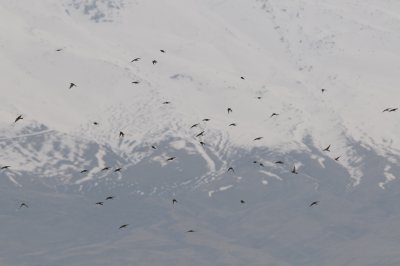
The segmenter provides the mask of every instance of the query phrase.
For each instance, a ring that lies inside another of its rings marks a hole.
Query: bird
[[[79,172],[81,173],[85,173],[89,171],[86,169],[83,170]]]
[[[156,149],[156,146],[152,145],[151,147],[152,149]]]
[[[166,102],[163,102],[163,104],[170,104],[172,102],[168,101],[164,101]]]
[[[173,200],[172,198],[172,203],[174,206],[175,203],[179,203],[178,202],[175,198]]]
[[[139,81],[134,81],[130,83],[134,84],[139,84],[141,82]]]
[[[296,167],[294,164],[292,171],[290,171],[294,174],[298,174],[297,169],[296,171]]]
[[[77,85],[73,83],[70,83],[69,89],[74,88],[72,87],[77,87]]]
[[[24,116],[20,115],[15,119],[14,123],[18,122],[18,121],[23,119],[23,117]]]
[[[165,50],[161,49],[160,52],[165,53]]]
[[[199,126],[199,123],[197,123],[193,125],[189,128],[193,128]]]
[[[325,89],[321,89],[321,93],[324,93],[325,91]]]
[[[387,108],[382,111],[383,112],[387,112],[391,110],[393,108]]]
[[[284,164],[284,162],[282,161],[276,161],[275,164]]]
[[[259,166],[264,167],[263,163],[259,163]]]
[[[124,133],[121,131],[120,130],[119,137],[124,137],[125,135],[125,133]]]
[[[124,224],[120,226],[119,229],[127,228],[126,227],[130,224]]]
[[[114,196],[109,196],[104,200],[111,200],[115,198]]]
[[[232,123],[227,126],[237,126],[237,124],[236,123]]]
[[[393,108],[389,110],[389,112],[393,112],[398,110],[398,108]]]
[[[64,50],[61,48],[55,50],[58,52]]]
[[[313,202],[308,206],[311,207],[315,205],[318,205],[319,201],[315,201]]]
[[[245,201],[244,200],[240,200],[241,205],[242,204],[245,204]]]
[[[202,141],[200,141],[200,144],[203,146],[206,144]]]
[[[207,122],[211,120],[207,118],[206,118],[201,121]]]
[[[24,207],[29,208],[29,206],[25,203],[21,203],[19,207],[20,208]]]
[[[120,168],[117,168],[113,171],[115,172],[119,172],[123,169],[119,167]]]
[[[166,160],[167,161],[171,161],[175,159],[177,157],[171,157]]]
[[[204,136],[205,131],[201,131],[200,133],[195,136],[197,137]]]
[[[272,113],[270,117],[276,116],[280,115],[277,113]]]
[[[323,150],[323,151],[327,151],[330,152],[330,149],[331,145],[329,145],[324,149]]]
[[[256,160],[252,162],[255,164],[258,163]]]
[[[157,60],[153,60],[152,63],[154,65],[158,63]]]
[[[228,114],[232,112],[232,109],[231,108],[227,108],[227,110]]]
[[[97,202],[94,204],[103,206],[103,202]]]
[[[260,96],[255,97],[260,100],[261,99],[263,98]]]
[[[190,229],[192,230],[188,230],[187,233],[192,233],[197,231]]]
[[[233,168],[234,167],[229,167],[227,171],[227,172],[232,171],[234,174],[235,172]]]
[[[239,77],[243,80],[245,79],[243,76]]]
[[[110,169],[110,167],[103,167],[105,168],[101,169],[101,171],[105,171]]]
[[[98,125],[98,122],[93,122],[93,125]]]
[[[7,169],[11,167],[12,166],[7,165],[6,166],[2,166],[0,169],[1,170]]]
[[[131,60],[131,64],[133,62],[136,62],[140,60],[142,58],[133,58],[135,59]]]
[[[263,137],[258,137],[253,140],[254,141],[261,140]]]
[[[334,159],[335,161],[339,161],[339,160],[341,156],[336,157]]]

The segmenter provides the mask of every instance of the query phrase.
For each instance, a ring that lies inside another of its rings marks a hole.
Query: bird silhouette
[[[193,128],[199,126],[199,123],[197,123],[193,125],[189,128]]]
[[[74,88],[72,87],[77,87],[77,85],[73,83],[70,83],[69,89]]]
[[[321,89],[321,93],[324,93],[326,90],[325,89]]]
[[[64,50],[61,48],[55,50],[58,52]]]
[[[175,159],[177,157],[171,157],[166,160],[167,161],[171,161]]]
[[[239,77],[243,80],[245,79],[243,76]]]
[[[121,131],[120,130],[119,137],[124,137],[125,135],[125,133],[124,133]]]
[[[173,200],[172,198],[172,203],[174,206],[175,203],[179,203],[178,202],[175,198]]]
[[[245,204],[245,201],[244,200],[240,200],[241,205],[242,204]]]
[[[336,157],[334,159],[335,161],[339,161],[339,160],[341,156]]]
[[[24,207],[29,208],[29,206],[25,203],[21,203],[19,207],[20,208]]]
[[[168,101],[164,101],[166,102],[163,102],[163,104],[170,104],[172,102]]]
[[[192,230],[188,230],[187,233],[192,233],[197,231],[190,229]]]
[[[102,202],[97,202],[94,204],[103,206],[104,203]]]
[[[117,168],[113,171],[115,172],[119,172],[123,169],[121,168]]]
[[[382,111],[383,112],[388,112],[393,108],[387,108]]]
[[[130,224],[124,224],[120,226],[119,229],[127,228],[126,227]]]
[[[292,171],[290,171],[294,174],[298,174],[297,169],[296,171],[296,167],[294,164]]]
[[[398,110],[398,108],[393,108],[389,110],[389,112],[393,112]]]
[[[93,122],[93,125],[99,125],[98,122]]]
[[[319,203],[319,201],[315,201],[313,202],[308,206],[311,207],[315,205],[318,205]]]
[[[110,169],[110,167],[103,167],[105,168],[101,169],[101,171],[105,171]]]
[[[205,131],[201,131],[200,133],[195,136],[197,137],[204,136]]]
[[[130,83],[134,84],[139,84],[141,82],[139,81],[134,81]]]
[[[133,58],[135,59],[131,60],[131,64],[133,62],[136,62],[140,60],[142,58]]]
[[[158,63],[157,60],[153,60],[152,63],[154,65]]]
[[[83,170],[79,172],[81,173],[85,173],[89,171],[86,169]]]
[[[227,172],[232,171],[232,173],[235,173],[234,169],[232,168],[234,167],[229,167],[227,171]]]
[[[20,115],[15,119],[14,123],[18,122],[18,121],[23,119],[23,117],[24,116]]]
[[[114,196],[109,196],[104,200],[111,200],[115,198]]]
[[[12,166],[7,165],[6,166],[2,166],[0,169],[1,170],[8,169]]]
[[[261,167],[264,167],[263,163],[259,163],[260,168]]]
[[[276,116],[280,115],[277,113],[272,113],[270,117]]]
[[[255,97],[260,100],[261,99],[263,98],[260,96]]]
[[[256,160],[252,162],[255,164],[258,163]]]
[[[152,149],[156,149],[156,146],[152,145],[151,147]]]
[[[211,120],[207,118],[206,118],[201,121],[207,122]]]
[[[160,52],[165,53],[165,50],[161,49]]]
[[[261,140],[263,137],[258,137],[253,140],[254,141]]]
[[[205,146],[205,143],[202,141],[200,141],[200,144],[203,146]]]
[[[231,108],[227,108],[227,110],[228,114],[232,112],[232,109]]]
[[[282,161],[276,161],[275,164],[284,164],[284,162]]]
[[[325,151],[330,152],[330,149],[331,145],[329,145],[324,149],[322,150]]]
[[[227,126],[237,126],[237,124],[236,123],[232,123]]]

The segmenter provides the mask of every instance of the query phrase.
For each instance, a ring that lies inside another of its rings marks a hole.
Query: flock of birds
[[[398,108],[390,107],[385,109],[381,112],[394,112],[398,110]],[[16,123],[24,119],[24,115],[19,115],[15,118],[14,123]],[[18,208],[29,208],[28,203],[22,202]],[[197,138],[204,136],[205,132],[204,130],[195,135],[196,139]],[[298,170],[294,164],[291,173],[294,174],[299,174]],[[315,206],[319,204],[319,201],[314,201],[309,204],[309,207]],[[6,165],[0,167],[0,170],[7,170],[12,166]],[[331,145],[329,145],[325,148],[321,150],[325,152],[330,152]],[[235,173],[234,167],[228,167],[227,172]],[[129,224],[122,224],[117,228],[123,229],[129,226]],[[125,133],[123,131],[119,131],[119,137],[121,138],[125,137]],[[72,82],[69,85],[69,89],[79,86]],[[142,58],[135,58],[130,61],[131,63],[138,62]],[[112,196],[109,196],[105,198],[105,201],[112,200],[116,197]],[[189,128],[194,128],[198,127],[201,123],[195,123]],[[84,169],[79,172],[82,174],[90,172],[88,169]],[[104,201],[99,201],[94,204],[96,205],[103,206]],[[120,167],[113,169],[114,172],[119,172],[123,169]],[[178,203],[177,199],[173,198],[172,201],[172,206]],[[270,116],[270,118],[279,116],[279,114],[274,112]],[[166,159],[167,162],[172,161],[177,157],[170,157]],[[232,108],[228,107],[227,110],[228,115],[233,112]],[[252,140],[254,141],[258,141],[264,138],[262,137],[257,137]],[[100,171],[106,171],[112,169],[109,167],[105,167]],[[261,162],[253,161],[254,164],[258,164],[263,167],[264,166]],[[333,158],[335,161],[339,161],[341,155]],[[284,164],[284,161],[275,161],[275,164]],[[205,118],[201,121],[206,122],[210,121],[210,118]],[[153,66],[159,62],[156,60],[152,60]],[[55,50],[58,52],[63,51],[63,47]],[[132,84],[139,84],[141,81],[133,81]],[[232,123],[227,126],[237,126],[237,123]],[[186,232],[190,233],[197,232],[191,229]],[[327,89],[321,89],[321,93],[325,93]],[[170,104],[170,101],[166,101],[161,104]],[[151,149],[156,149],[158,148],[152,144]],[[240,200],[241,205],[246,203],[244,200]],[[99,125],[99,122],[93,122],[93,125]],[[199,142],[203,146],[206,144],[202,141]],[[165,50],[160,50],[161,53],[166,53]],[[245,80],[244,76],[239,77],[243,80]],[[256,99],[261,99],[261,96],[257,96]]]

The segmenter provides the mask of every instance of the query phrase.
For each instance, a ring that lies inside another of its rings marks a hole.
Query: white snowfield
[[[0,266],[29,265],[295,265],[400,265],[400,208],[398,203],[400,166],[400,69],[400,2],[393,0],[203,0],[47,0],[27,1],[1,0],[0,5],[0,167],[10,166],[0,170]],[[24,119],[14,122],[19,115]]]

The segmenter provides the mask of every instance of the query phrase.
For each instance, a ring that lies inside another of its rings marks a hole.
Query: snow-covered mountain
[[[399,265],[400,234],[397,229],[400,212],[397,202],[400,150],[399,98],[400,44],[400,3],[389,0],[328,0],[316,1],[263,0],[199,1],[191,0],[155,1],[133,0],[42,0],[33,2],[4,0],[0,4],[0,60],[1,83],[0,112],[0,167],[11,166],[0,171],[0,265],[366,265]],[[19,207],[24,201],[30,208]],[[14,122],[20,114],[24,119]]]

